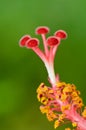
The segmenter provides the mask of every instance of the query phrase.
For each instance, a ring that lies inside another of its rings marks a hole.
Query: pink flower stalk
[[[60,44],[61,40],[67,38],[67,34],[65,31],[61,30],[56,31],[54,34],[54,36],[49,36],[51,37],[46,38],[46,34],[49,32],[49,28],[44,26],[43,26],[36,28],[36,34],[41,35],[43,42],[44,47],[44,51],[42,51],[39,47],[39,41],[37,38],[33,38],[29,35],[26,35],[21,38],[19,43],[21,47],[26,47],[32,49],[41,59],[44,63],[48,73],[50,84],[51,82],[51,87],[45,86],[45,84],[43,83],[38,87],[37,92],[37,97],[39,101],[43,104],[40,108],[41,112],[46,114],[47,117],[49,121],[55,121],[54,123],[54,127],[56,128],[62,124],[64,124],[68,122],[68,121],[72,122],[72,126],[75,128],[72,130],[86,130],[86,109],[85,107],[82,113],[83,102],[81,98],[80,97],[80,92],[77,90],[75,85],[71,84],[66,84],[65,82],[61,82],[58,75],[55,75],[54,68],[54,60],[57,49]],[[70,128],[66,128],[65,130],[71,130]]]

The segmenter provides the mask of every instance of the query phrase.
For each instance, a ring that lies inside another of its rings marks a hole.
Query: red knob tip
[[[67,37],[67,33],[66,32],[62,30],[59,30],[55,32],[55,36],[61,38],[62,39],[66,39]]]
[[[27,35],[23,36],[20,40],[19,43],[21,47],[25,46],[27,41],[31,38],[29,35]]]
[[[40,26],[42,27],[38,27],[36,30],[36,34],[45,34],[49,32],[49,28],[44,26]]]
[[[28,48],[32,48],[38,46],[39,42],[38,39],[34,38],[29,39],[26,43],[26,47]]]
[[[59,38],[58,38],[54,36],[50,36],[49,38],[48,36],[47,43],[49,46],[54,46],[60,43],[60,42]]]

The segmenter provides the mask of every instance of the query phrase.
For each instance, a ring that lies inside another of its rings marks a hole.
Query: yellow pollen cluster
[[[77,125],[76,121],[75,123],[74,121],[72,124],[73,127],[76,127]]]
[[[75,106],[77,107],[75,108],[81,108],[83,105],[82,99],[81,99],[79,95],[80,95],[80,92],[76,90],[76,86],[72,84],[67,84],[63,82],[61,82],[57,84],[57,91],[59,91],[60,95],[61,96],[59,96],[61,101],[64,102],[68,102],[66,103],[71,104]],[[61,86],[61,84],[62,84],[62,85]]]
[[[37,97],[40,102],[45,105],[48,103],[48,99],[47,96],[49,93],[48,87],[43,84],[45,83],[40,83],[42,84],[38,87],[37,92],[38,93]],[[51,101],[51,96],[50,99]]]
[[[56,129],[60,124],[60,123],[57,119],[54,124],[54,128]]]
[[[40,106],[40,109],[43,114],[45,113],[48,120],[51,121],[55,121],[54,124],[54,128],[56,128],[66,121],[68,120],[68,116],[65,112],[69,111],[68,112],[70,116],[72,114],[70,113],[72,109],[70,108],[75,107],[73,108],[77,110],[77,113],[80,109],[80,112],[83,105],[82,99],[81,99],[79,95],[80,95],[80,92],[76,90],[76,86],[72,84],[67,84],[64,82],[61,82],[57,83],[57,84],[55,88],[52,88],[47,86],[43,83],[41,83],[37,90],[37,97],[39,101],[44,105]],[[83,113],[82,111],[82,115],[85,119],[86,117],[86,109],[84,109]],[[77,127],[77,123],[75,122],[73,122],[72,125],[73,127]],[[70,128],[66,128],[65,130],[71,130]]]

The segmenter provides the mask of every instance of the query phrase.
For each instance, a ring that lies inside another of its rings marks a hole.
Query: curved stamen
[[[35,30],[36,34],[41,34],[43,40],[44,48],[46,56],[48,56],[49,50],[48,52],[48,47],[47,47],[45,34],[46,34],[49,32],[49,28],[45,26],[41,26],[37,28],[36,27],[36,32]]]
[[[45,34],[47,34],[49,32],[49,28],[45,26],[41,26],[36,29],[36,34],[40,34],[41,35],[43,40],[44,48],[45,51],[43,53],[41,50],[38,46],[39,42],[40,41],[36,38],[32,38],[28,35],[26,35],[20,39],[20,46],[26,46],[28,48],[32,49],[41,59],[44,63],[48,72],[50,83],[53,85],[51,86],[55,86],[55,85],[57,81],[57,80],[54,70],[54,59],[56,52],[57,49],[61,39],[67,38],[65,37],[67,36],[66,32],[65,32],[62,30],[56,31],[55,36],[51,36],[47,38],[49,39],[46,39]]]
[[[45,64],[46,61],[46,57],[43,52],[42,52],[38,46],[39,44],[39,40],[36,38],[32,38],[28,40],[27,39],[26,46],[26,47],[32,49],[41,59]]]
[[[49,38],[48,36],[47,42],[48,46],[50,46],[49,59],[50,62],[54,62],[54,59],[57,47],[60,43],[60,39],[55,36],[50,36]]]

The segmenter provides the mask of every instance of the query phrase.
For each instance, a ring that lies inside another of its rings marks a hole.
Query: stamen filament
[[[45,34],[40,35],[42,36],[44,47],[45,53],[47,57],[49,53],[48,48],[46,41],[46,39]]]
[[[39,47],[33,47],[32,49],[41,59],[44,63],[47,62],[47,59],[45,55],[40,49]]]
[[[50,48],[49,57],[49,62],[51,62],[49,63],[54,62],[54,58],[53,51],[54,47],[52,45]]]
[[[55,47],[54,45],[53,52],[53,56],[55,59],[56,52],[61,41],[60,37],[59,40],[59,45],[58,43]]]

